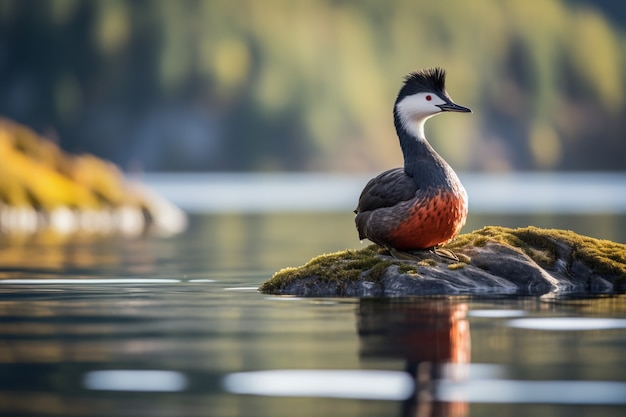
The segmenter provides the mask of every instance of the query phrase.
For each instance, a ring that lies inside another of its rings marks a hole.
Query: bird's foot
[[[460,262],[458,256],[451,250],[439,247],[434,247],[429,249],[412,252],[407,251],[403,251],[397,250],[393,248],[387,248],[392,256],[397,259],[415,261],[419,262],[430,256],[426,255],[429,253],[434,254],[442,258],[456,262]]]
[[[416,261],[418,262],[423,260],[425,256],[414,253],[405,251],[403,251],[397,250],[393,248],[388,248],[389,251],[392,256],[397,259],[404,260]]]
[[[452,250],[443,248],[441,247],[433,247],[431,251],[440,257],[458,262],[459,262],[459,258],[458,257]]]

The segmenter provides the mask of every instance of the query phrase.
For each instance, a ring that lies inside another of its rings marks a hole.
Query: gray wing
[[[355,213],[360,213],[374,210],[380,208],[393,206],[401,202],[409,200],[415,196],[418,189],[412,177],[406,174],[403,168],[396,168],[384,172],[369,181],[361,193]]]

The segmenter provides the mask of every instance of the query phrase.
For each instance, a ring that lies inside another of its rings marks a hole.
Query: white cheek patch
[[[435,94],[431,93],[418,93],[404,98],[397,104],[397,108],[402,116],[406,116],[410,118],[414,118],[422,116],[431,115],[441,112],[441,109],[437,106],[445,103],[445,101]],[[430,100],[426,99],[430,96]]]
[[[434,93],[419,93],[403,98],[396,106],[397,112],[403,127],[409,132],[418,138],[424,138],[423,127],[425,121],[430,117],[443,111],[437,106],[446,103]],[[431,96],[431,100],[427,100],[427,96]]]

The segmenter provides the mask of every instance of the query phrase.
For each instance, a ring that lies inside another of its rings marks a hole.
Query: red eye
[[[430,101],[432,100],[432,96],[430,95],[426,95],[425,99],[427,100],[425,101]]]

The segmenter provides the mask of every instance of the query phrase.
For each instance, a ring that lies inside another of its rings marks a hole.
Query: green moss
[[[259,288],[261,292],[277,292],[294,280],[309,277],[315,277],[322,281],[334,281],[344,288],[349,282],[364,278],[370,281],[379,280],[386,269],[393,264],[401,265],[401,262],[390,261],[382,259],[376,255],[386,252],[375,244],[361,250],[347,250],[329,254],[324,254],[316,257],[303,266],[295,268],[286,268],[279,271]],[[367,275],[363,276],[366,271]]]
[[[466,264],[462,262],[459,262],[451,264],[448,265],[448,269],[452,270],[456,270],[464,268],[466,265]]]
[[[405,274],[410,274],[414,275],[419,273],[418,272],[413,264],[409,263],[397,262],[391,262],[391,264],[393,264],[397,266],[398,270],[398,272]],[[431,266],[436,266],[437,264],[435,261],[434,265],[428,265]]]

